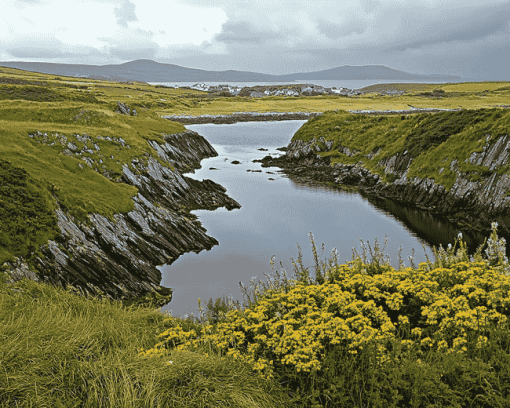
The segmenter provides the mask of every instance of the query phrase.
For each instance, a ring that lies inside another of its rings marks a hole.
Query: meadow
[[[498,237],[496,223],[484,247],[469,255],[460,236],[452,246],[436,249],[434,259],[418,265],[401,260],[399,269],[392,268],[380,244],[363,244],[348,264],[339,265],[334,252],[325,260],[311,237],[315,266],[303,266],[299,251],[292,273],[276,269],[264,279],[243,287],[244,300],[220,299],[199,302],[199,316],[169,316],[149,305],[131,305],[115,300],[80,295],[71,285],[66,290],[29,280],[13,282],[0,270],[0,407],[223,407],[505,407],[510,404],[509,267],[504,240]],[[383,143],[388,155],[404,149],[417,156],[410,171],[417,176],[430,175],[448,186],[453,174],[438,169],[438,161],[448,170],[451,155],[462,157],[482,149],[481,133],[508,134],[510,115],[502,107],[510,100],[510,83],[436,84],[403,84],[404,96],[384,96],[380,85],[359,96],[270,97],[266,98],[217,97],[206,92],[161,87],[140,83],[120,83],[45,75],[0,67],[0,265],[19,256],[29,260],[38,254],[38,247],[59,234],[54,212],[57,205],[83,221],[91,212],[108,216],[131,211],[136,188],[119,182],[123,166],[157,157],[146,140],[163,141],[163,134],[183,132],[183,125],[163,119],[159,115],[225,114],[246,111],[262,112],[333,111],[311,120],[295,137],[308,140],[319,135],[367,155]],[[436,114],[369,116],[348,113],[343,110],[405,110],[410,108],[470,108],[462,111]],[[475,177],[485,176],[488,169],[475,167],[464,168]],[[328,151],[334,161],[363,160]]]
[[[37,255],[38,246],[57,236],[56,219],[52,212],[58,205],[80,220],[86,220],[89,213],[96,213],[110,217],[117,213],[126,213],[133,209],[132,197],[138,192],[136,188],[120,182],[123,165],[131,166],[132,159],[144,163],[151,157],[161,162],[158,156],[148,144],[147,140],[163,141],[163,135],[185,131],[183,125],[160,118],[149,109],[138,105],[130,107],[138,110],[136,116],[118,113],[119,109],[118,100],[99,100],[91,93],[86,93],[78,81],[52,81],[40,77],[36,74],[0,76],[0,170],[3,182],[0,188],[0,198],[3,204],[0,208],[0,265],[20,256],[28,260]],[[27,218],[33,221],[25,223]]]

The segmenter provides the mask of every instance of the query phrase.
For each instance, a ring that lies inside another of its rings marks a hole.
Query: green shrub
[[[169,328],[159,335],[163,341],[141,355],[158,357],[169,350],[205,350],[231,356],[248,363],[267,377],[286,385],[293,406],[319,407],[358,406],[390,407],[468,406],[473,407],[504,406],[510,403],[510,334],[510,297],[510,266],[506,257],[504,239],[498,239],[495,222],[484,253],[482,246],[470,257],[460,236],[453,247],[434,249],[435,260],[422,263],[417,267],[405,267],[401,258],[399,270],[392,268],[377,241],[373,247],[363,244],[363,254],[354,251],[353,261],[346,265],[338,265],[335,253],[325,262],[320,260],[312,237],[315,270],[313,274],[301,263],[301,253],[295,263],[294,279],[288,280],[284,271],[276,272],[265,282],[253,282],[245,289],[245,307],[230,307],[220,321],[200,323],[168,318]]]
[[[14,257],[30,258],[38,248],[42,244],[53,238],[59,234],[56,217],[54,213],[55,204],[48,191],[43,188],[23,169],[13,166],[8,161],[0,160],[0,265],[6,261],[12,261]]]

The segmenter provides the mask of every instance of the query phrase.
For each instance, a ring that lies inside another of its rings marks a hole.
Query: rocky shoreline
[[[180,115],[170,116],[161,116],[166,119],[184,124],[204,124],[208,123],[221,124],[231,124],[239,122],[262,121],[275,121],[298,120],[306,120],[322,114],[321,112],[266,112],[262,113],[256,112],[241,112],[228,115],[206,115],[196,116]]]
[[[507,174],[499,175],[496,172],[477,181],[470,180],[469,175],[460,171],[453,160],[451,169],[457,172],[457,179],[450,190],[428,178],[406,178],[411,163],[410,158],[399,154],[377,163],[385,168],[385,173],[391,175],[394,181],[388,184],[384,182],[378,174],[374,174],[363,166],[362,161],[354,164],[331,163],[331,158],[317,155],[317,152],[331,150],[333,143],[322,138],[306,142],[295,140],[288,145],[285,155],[275,158],[268,155],[259,161],[264,168],[274,166],[282,168],[287,175],[291,175],[305,181],[312,181],[330,184],[342,188],[360,190],[367,194],[382,198],[388,198],[401,203],[423,209],[442,216],[468,230],[489,231],[491,223],[496,221],[505,232],[510,232],[510,218],[507,214],[510,203],[510,196],[506,195],[510,188],[510,178]],[[480,153],[473,153],[469,160],[474,163],[495,169],[506,164],[510,154],[510,137],[505,135],[499,137],[497,141],[489,145]],[[375,153],[370,159],[375,160]]]
[[[205,229],[189,211],[195,209],[240,208],[239,203],[227,196],[225,188],[210,180],[199,181],[181,175],[200,167],[200,161],[205,158],[217,156],[217,152],[203,137],[192,131],[187,131],[180,134],[165,135],[165,143],[149,141],[150,145],[157,153],[161,161],[170,165],[166,167],[152,157],[144,164],[133,160],[131,169],[126,163],[123,167],[122,182],[136,186],[139,192],[134,198],[134,209],[126,214],[115,214],[111,220],[99,214],[90,214],[87,221],[80,222],[59,208],[56,213],[61,234],[59,238],[42,246],[41,251],[45,257],[38,257],[36,261],[37,273],[30,271],[27,264],[21,259],[10,265],[8,271],[13,281],[25,277],[64,287],[71,285],[80,292],[94,295],[102,294],[115,299],[139,299],[145,297],[152,298],[152,303],[160,306],[169,302],[172,294],[171,289],[160,286],[162,276],[157,265],[170,264],[185,252],[207,250],[218,244],[217,240],[207,235]]]
[[[205,124],[209,123],[220,124],[231,124],[239,122],[260,121],[275,121],[298,120],[307,120],[323,114],[323,112],[234,112],[236,113],[225,115],[202,115],[198,116],[184,115],[170,115],[162,116],[163,118],[183,124]],[[421,113],[432,113],[448,111],[459,111],[460,109],[423,108],[417,108],[411,107],[411,109],[378,111],[370,110],[351,110],[350,113],[368,115],[393,115],[400,114],[405,115]]]

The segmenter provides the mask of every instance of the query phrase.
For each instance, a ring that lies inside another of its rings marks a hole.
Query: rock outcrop
[[[503,230],[510,232],[510,218],[507,213],[510,206],[510,176],[506,174],[498,174],[497,170],[507,164],[510,154],[510,139],[508,135],[500,136],[493,144],[488,143],[490,136],[486,136],[487,145],[481,153],[473,153],[466,161],[478,165],[487,166],[490,170],[487,175],[475,180],[468,174],[458,169],[458,161],[452,160],[450,167],[458,175],[450,190],[430,178],[408,178],[407,175],[413,159],[409,154],[402,153],[383,159],[378,159],[379,150],[365,156],[377,162],[377,166],[382,168],[392,181],[388,183],[365,167],[362,161],[354,164],[331,163],[330,157],[323,157],[316,153],[330,151],[334,143],[323,138],[315,138],[311,141],[293,140],[287,147],[286,155],[276,158],[268,156],[261,160],[263,167],[276,166],[283,168],[287,174],[294,175],[306,180],[332,183],[341,187],[347,186],[360,189],[369,194],[416,206],[442,215],[468,229],[489,230],[492,221],[497,221]],[[348,156],[352,156],[354,152],[340,145],[339,150]]]
[[[205,230],[194,215],[188,212],[193,209],[213,209],[223,206],[230,210],[241,206],[227,195],[224,188],[210,180],[199,181],[183,176],[182,172],[189,172],[200,167],[200,161],[204,158],[217,156],[217,152],[204,138],[191,130],[180,134],[166,135],[164,144],[153,140],[148,142],[159,156],[161,162],[151,157],[144,164],[135,160],[129,166],[125,163],[121,181],[138,187],[138,193],[134,198],[134,209],[127,214],[116,214],[110,219],[98,214],[89,214],[87,222],[80,222],[59,208],[56,212],[61,235],[57,240],[48,242],[40,248],[45,257],[37,257],[37,274],[40,280],[65,287],[69,284],[85,293],[97,294],[102,292],[113,298],[123,298],[142,297],[155,292],[166,298],[165,304],[171,299],[171,290],[160,286],[161,273],[155,266],[174,262],[183,253],[192,251],[198,252],[218,244],[217,240],[207,235]],[[11,277],[29,277],[21,260],[11,267]]]

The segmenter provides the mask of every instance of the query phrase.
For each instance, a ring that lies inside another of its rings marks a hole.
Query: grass
[[[43,76],[12,70],[2,69],[0,75],[14,72],[18,75],[0,76],[0,160],[3,164],[3,172],[11,178],[18,173],[23,173],[29,193],[37,199],[30,210],[19,208],[19,204],[28,200],[14,197],[14,190],[26,187],[9,184],[4,178],[0,191],[1,231],[0,264],[20,256],[27,259],[36,256],[38,247],[57,235],[54,216],[49,215],[58,205],[79,220],[86,221],[88,214],[97,213],[111,218],[115,213],[126,213],[134,208],[132,197],[137,194],[137,188],[120,182],[123,166],[130,166],[133,158],[145,163],[151,156],[158,160],[158,156],[148,144],[147,140],[163,141],[163,135],[185,131],[184,126],[161,118],[142,105],[127,103],[133,109],[137,109],[137,116],[121,115],[118,111],[117,102],[125,101],[125,94],[119,101],[113,94],[107,98],[99,99],[79,82],[56,80]],[[24,226],[26,216],[36,210],[42,211],[38,221],[32,227]]]
[[[212,99],[200,94],[188,96],[191,102],[186,106],[175,104],[169,106],[164,104],[155,108],[157,113],[161,115],[178,115],[182,114],[195,116],[207,114],[230,114],[236,112],[320,112],[338,110],[409,110],[411,106],[418,108],[454,109],[458,108],[473,109],[489,108],[499,105],[508,105],[510,98],[510,88],[507,82],[488,82],[490,83],[432,84],[382,84],[364,88],[367,93],[363,95],[349,97],[339,96],[289,97],[280,97],[248,98],[240,97],[216,98]],[[392,89],[406,91],[405,95],[397,96],[381,96],[379,92]],[[446,92],[439,97],[431,98],[421,94],[435,90],[442,89]]]
[[[37,246],[46,243],[49,239],[53,239],[59,233],[56,220],[54,215],[55,205],[49,193],[39,187],[35,181],[23,169],[12,166],[9,162],[0,160],[0,232],[0,260],[9,258],[14,254],[18,256],[25,256],[37,250]]]
[[[389,182],[389,177],[385,172],[385,167],[379,164],[383,160],[398,155],[413,158],[407,177],[430,178],[450,190],[458,174],[450,168],[452,161],[458,161],[458,168],[473,177],[480,176],[487,177],[496,172],[499,174],[508,173],[510,169],[508,165],[492,170],[485,166],[476,166],[466,161],[473,152],[480,152],[487,141],[486,134],[492,135],[490,143],[495,142],[500,136],[507,135],[510,128],[510,110],[494,109],[466,110],[455,112],[442,112],[431,114],[373,116],[354,114],[343,112],[329,112],[310,120],[297,131],[292,140],[308,141],[322,137],[326,140],[334,141],[332,149],[327,152],[320,152],[319,155],[331,157],[333,163],[343,163],[354,164],[361,161],[366,168]],[[338,151],[340,145],[360,152],[350,157]],[[372,159],[365,156],[378,152]]]
[[[0,272],[0,407],[188,407],[265,407],[284,406],[285,396],[277,383],[261,380],[248,365],[215,355],[207,356],[191,352],[174,352],[158,361],[138,357],[140,349],[155,345],[156,334],[166,327],[165,316],[156,310],[147,308],[126,308],[119,302],[87,298],[47,285],[25,280],[8,285]]]
[[[0,407],[166,407],[431,407],[506,407],[510,401],[510,340],[508,288],[510,266],[504,252],[504,241],[497,236],[497,225],[493,223],[491,236],[485,247],[470,255],[460,237],[451,248],[434,250],[435,260],[406,267],[401,259],[399,269],[393,269],[379,244],[362,244],[361,252],[354,250],[352,263],[339,266],[334,252],[324,262],[311,236],[315,264],[313,268],[304,268],[300,250],[292,277],[282,270],[266,274],[266,280],[255,282],[244,288],[244,304],[223,299],[209,302],[198,317],[177,318],[147,307],[125,307],[122,302],[81,296],[71,286],[67,290],[28,280],[10,283],[0,274]]]

